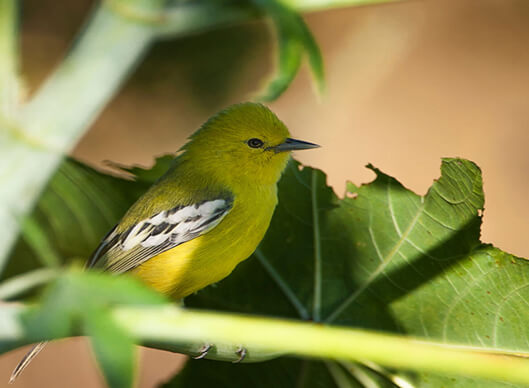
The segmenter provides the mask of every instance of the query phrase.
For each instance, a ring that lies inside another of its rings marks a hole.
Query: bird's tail
[[[9,383],[12,384],[16,379],[30,363],[39,353],[46,345],[48,341],[44,341],[37,344],[33,346],[29,352],[24,356],[13,371],[10,378]]]

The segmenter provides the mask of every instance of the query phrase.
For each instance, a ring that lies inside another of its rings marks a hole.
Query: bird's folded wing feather
[[[133,269],[155,256],[206,233],[218,225],[230,211],[233,205],[233,198],[225,197],[200,202],[195,204],[184,206],[177,206],[157,213],[136,223],[125,230],[118,233],[119,225],[110,231],[105,237],[88,262],[87,267],[97,266],[114,273],[122,273]]]

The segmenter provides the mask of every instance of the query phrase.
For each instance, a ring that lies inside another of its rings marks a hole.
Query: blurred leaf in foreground
[[[129,334],[115,324],[110,314],[110,309],[117,305],[160,305],[168,302],[163,296],[151,290],[128,276],[118,277],[102,276],[98,273],[74,271],[62,275],[46,289],[41,303],[38,307],[31,310],[22,318],[29,332],[35,336],[32,340],[37,341],[42,340],[43,330],[52,337],[61,337],[66,336],[73,332],[78,332],[90,336],[94,353],[110,386],[120,388],[132,387],[135,366],[134,347],[134,340]]]

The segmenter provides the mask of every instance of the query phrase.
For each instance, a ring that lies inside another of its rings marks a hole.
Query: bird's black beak
[[[270,148],[277,153],[281,152],[298,150],[302,150],[315,148],[319,148],[320,146],[316,144],[304,141],[293,139],[288,137],[284,142],[274,147]]]

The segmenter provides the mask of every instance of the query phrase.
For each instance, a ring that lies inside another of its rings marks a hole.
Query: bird
[[[115,274],[130,273],[158,292],[179,300],[228,276],[239,263],[251,256],[266,233],[278,201],[277,184],[293,151],[317,148],[317,144],[291,138],[288,128],[270,109],[259,103],[247,102],[233,105],[215,114],[190,136],[187,143],[179,150],[170,167],[128,210],[118,224],[107,233],[88,261],[86,266]],[[42,341],[28,352],[13,371],[10,382],[14,381],[46,344]],[[207,345],[199,358],[205,356],[211,346]]]

